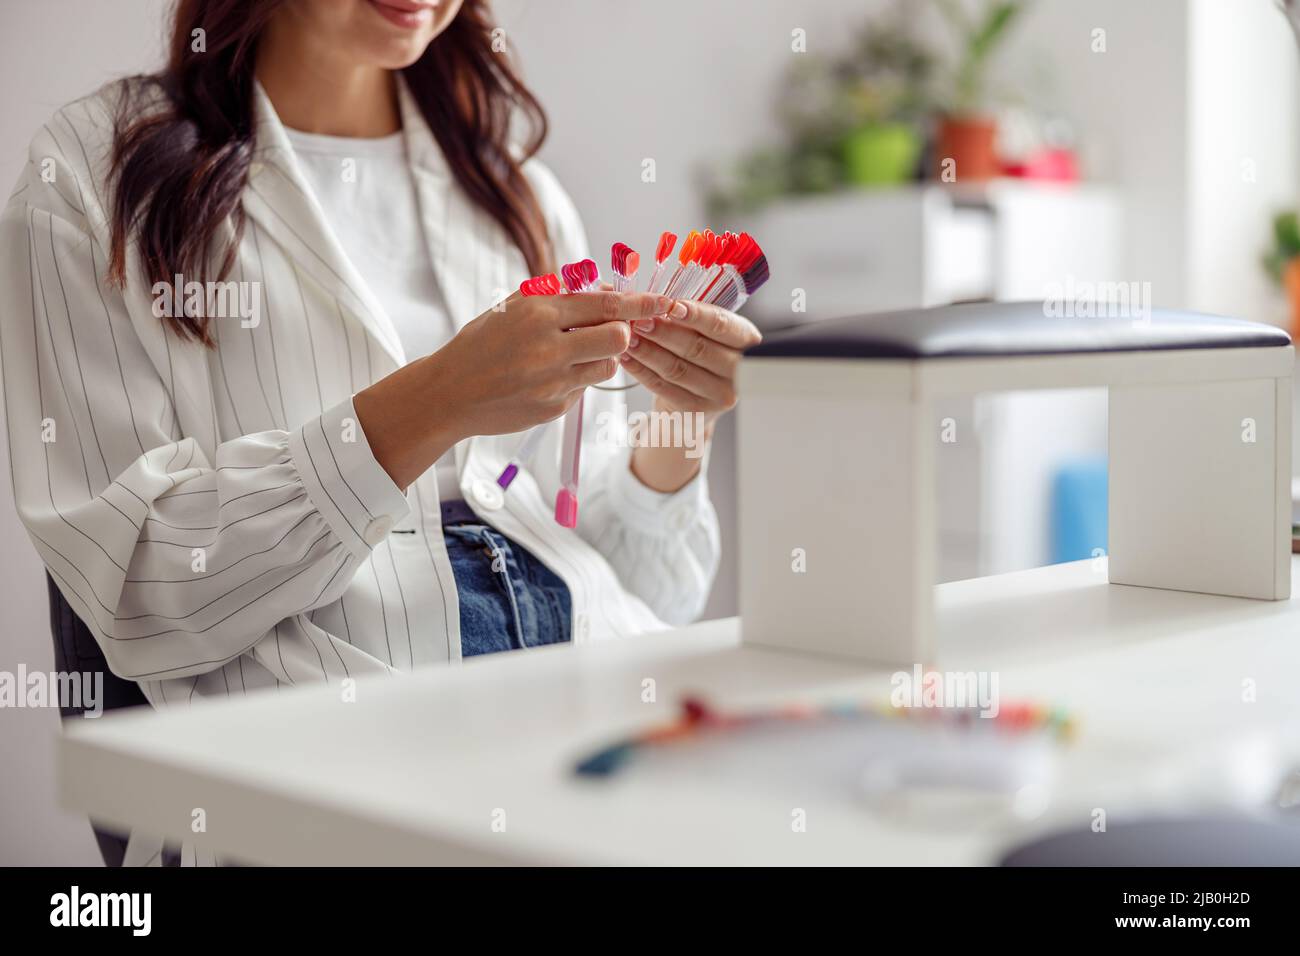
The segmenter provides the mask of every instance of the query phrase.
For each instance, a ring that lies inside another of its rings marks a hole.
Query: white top
[[[394,325],[408,361],[433,353],[452,337],[454,329],[434,273],[430,254],[419,219],[416,192],[406,155],[403,132],[377,138],[350,138],[308,133],[284,127],[296,157],[340,244],[379,300]],[[441,498],[460,497],[453,448],[435,463]]]
[[[588,647],[561,645],[478,659],[376,687],[359,681],[356,705],[340,706],[337,687],[258,697],[155,719],[147,714],[69,722],[60,738],[65,804],[95,818],[139,826],[167,822],[171,837],[189,840],[191,793],[203,792],[209,818],[224,821],[201,838],[216,853],[272,865],[592,864],[601,865],[933,865],[994,863],[1006,849],[1047,829],[1087,826],[1100,806],[1111,822],[1142,815],[1187,813],[1244,802],[1263,808],[1296,748],[1300,698],[1272,677],[1300,668],[1300,601],[1268,602],[1108,584],[1104,559],[938,585],[936,591],[939,667],[946,672],[996,672],[1001,706],[1020,700],[1060,706],[1076,719],[1078,734],[1059,754],[1043,816],[1032,822],[1005,821],[979,810],[979,821],[952,826],[952,804],[937,799],[877,808],[858,796],[852,762],[839,773],[755,778],[739,755],[698,768],[686,749],[660,758],[636,756],[610,780],[579,780],[571,769],[582,756],[677,716],[686,690],[726,710],[797,701],[889,701],[895,669],[741,645],[736,619]],[[1242,703],[1245,678],[1259,681],[1258,700]],[[805,811],[806,831],[791,831],[795,808]],[[657,681],[654,700],[641,692],[649,675]],[[1300,594],[1299,556],[1291,564]]]

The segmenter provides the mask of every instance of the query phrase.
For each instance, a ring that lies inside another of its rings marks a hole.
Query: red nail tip
[[[661,263],[665,261],[672,252],[677,240],[677,236],[668,231],[662,233],[656,248],[656,263]]]
[[[561,272],[565,288],[571,293],[579,291],[582,285],[582,276],[577,263],[572,263],[561,266]]]
[[[611,266],[614,273],[620,276],[626,276],[626,266],[629,254],[632,250],[625,244],[621,242],[615,242],[611,248]]]

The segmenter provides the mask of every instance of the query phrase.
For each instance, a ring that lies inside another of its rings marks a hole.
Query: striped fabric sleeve
[[[244,435],[218,444],[211,461],[194,439],[183,434],[171,395],[139,339],[121,293],[104,283],[105,245],[89,228],[76,178],[59,174],[47,183],[30,168],[0,216],[0,344],[12,478],[19,515],[53,579],[97,639],[113,672],[139,681],[206,674],[250,650],[286,619],[337,600],[368,553],[407,512],[407,501],[372,456],[349,400],[296,429]]]
[[[298,430],[288,434],[288,449],[292,465],[314,507],[326,521],[337,539],[347,545],[358,561],[364,561],[392,527],[409,513],[407,499],[375,459],[349,398]]]
[[[603,457],[586,486],[580,510],[579,532],[605,556],[627,589],[641,598],[661,620],[678,626],[698,619],[708,599],[721,557],[719,522],[709,496],[705,469],[675,493],[660,493],[641,484],[630,468],[630,450],[623,448]]]

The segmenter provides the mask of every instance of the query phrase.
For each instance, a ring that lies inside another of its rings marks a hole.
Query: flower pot
[[[942,116],[938,126],[934,162],[934,178],[946,181],[967,182],[982,182],[998,177],[1001,169],[996,147],[997,127],[995,119],[979,116]]]
[[[1289,260],[1283,271],[1283,285],[1286,291],[1290,305],[1290,323],[1289,332],[1295,340],[1300,341],[1300,255]]]
[[[867,186],[894,185],[912,180],[922,146],[921,138],[913,127],[904,123],[880,123],[864,126],[847,135],[843,143],[843,157],[846,181],[850,184]]]

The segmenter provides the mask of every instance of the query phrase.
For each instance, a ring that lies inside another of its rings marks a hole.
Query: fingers
[[[622,321],[612,321],[596,325],[575,329],[561,336],[561,342],[569,355],[571,364],[583,363],[619,355],[627,349],[631,336],[629,323]]]
[[[480,317],[488,316],[497,313],[504,312],[521,301],[529,298],[517,289],[505,297],[496,301],[487,309],[482,313]]]
[[[665,322],[652,320],[638,320],[633,326],[634,337],[650,340],[689,363],[703,368],[723,378],[734,379],[741,356],[740,350],[726,347],[677,322]]]
[[[556,326],[564,330],[614,321],[627,321],[664,314],[672,305],[672,300],[664,296],[635,292],[623,293],[608,291],[548,297],[557,310]]]
[[[755,326],[745,318],[713,305],[687,300],[677,300],[667,312],[669,318],[727,347],[742,350],[759,343],[762,337]]]
[[[617,359],[610,357],[576,365],[571,368],[568,382],[569,388],[580,390],[586,387],[604,382],[614,376],[618,372],[619,364]]]
[[[657,375],[662,381],[704,399],[714,407],[729,408],[734,406],[736,399],[735,387],[730,379],[722,377],[687,361],[648,339],[634,339],[626,355]],[[650,382],[643,382],[650,388]]]
[[[620,358],[620,362],[628,373],[653,393],[663,398],[675,408],[686,412],[707,411],[712,410],[709,402],[677,385],[666,381],[658,374],[632,357],[630,352]]]

